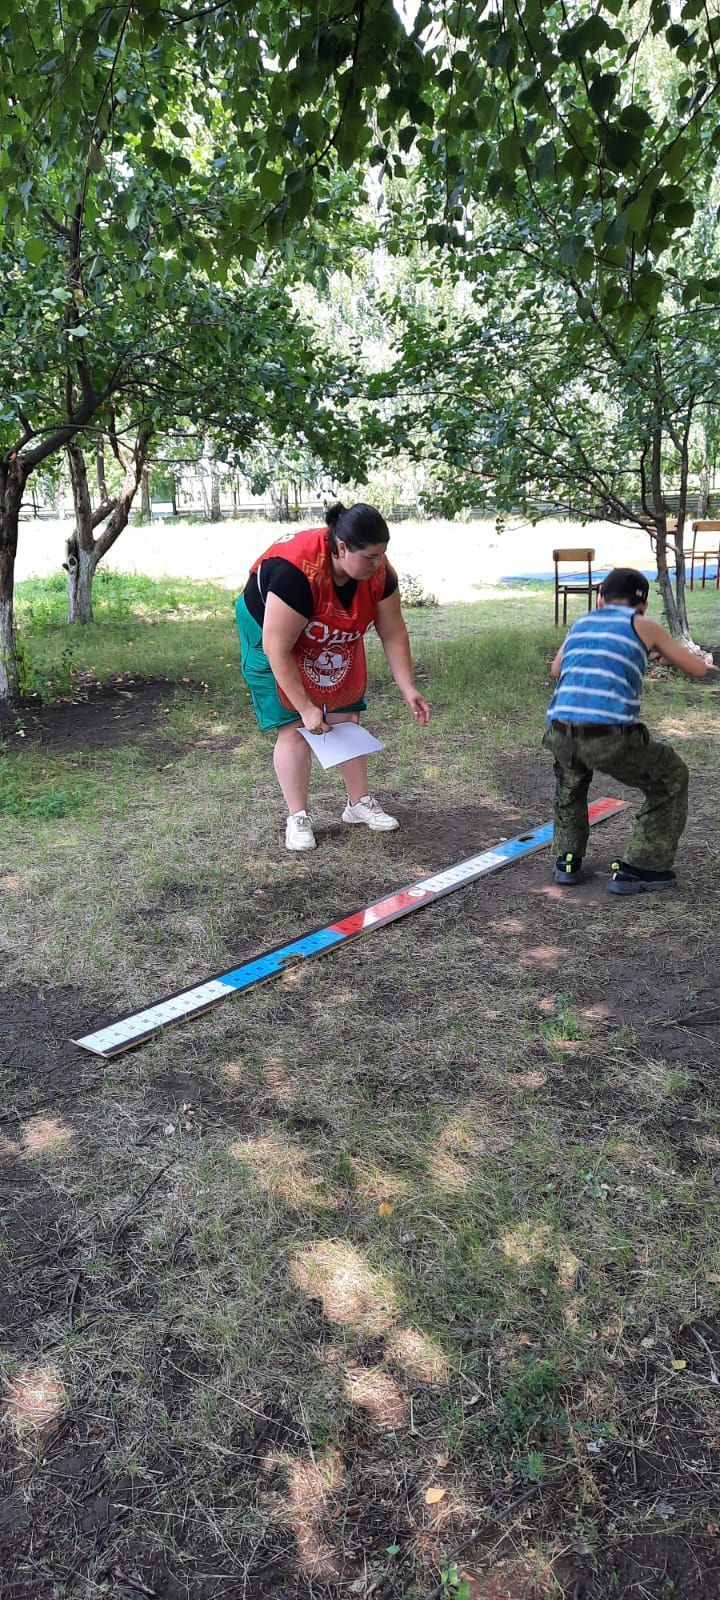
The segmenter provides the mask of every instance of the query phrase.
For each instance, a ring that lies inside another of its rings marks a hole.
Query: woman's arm
[[[416,688],[409,638],[401,609],[399,590],[395,591],[378,603],[375,620],[375,626],[393,677],[405,702],[420,725],[424,726],[428,723],[431,713],[430,707]]]
[[[275,594],[271,593],[267,596],[263,629],[263,647],[276,681],[300,716],[306,729],[313,733],[329,732],[329,727],[323,720],[322,710],[313,703],[303,685],[302,679],[293,654],[293,648],[307,624],[307,618],[290,607]]]

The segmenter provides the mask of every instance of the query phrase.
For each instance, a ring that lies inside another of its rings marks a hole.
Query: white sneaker
[[[287,850],[300,851],[316,848],[316,841],[311,820],[307,812],[301,811],[287,817],[285,842]]]
[[[391,831],[397,829],[400,825],[398,819],[386,812],[374,797],[367,795],[354,804],[347,803],[342,815],[342,820],[349,824],[363,824],[375,831]]]

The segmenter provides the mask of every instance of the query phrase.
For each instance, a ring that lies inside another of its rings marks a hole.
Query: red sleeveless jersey
[[[303,531],[272,544],[253,564],[251,572],[257,574],[262,598],[262,580],[260,569],[264,560],[277,557],[289,562],[303,572],[312,587],[313,612],[292,651],[304,686],[313,704],[333,710],[351,705],[363,697],[368,680],[363,635],[374,622],[387,583],[387,564],[384,556],[370,579],[358,581],[350,607],[343,606],[334,586],[329,540],[327,528]],[[296,710],[278,684],[278,693],[283,706]]]

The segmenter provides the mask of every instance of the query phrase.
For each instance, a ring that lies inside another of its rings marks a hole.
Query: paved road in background
[[[623,530],[602,522],[582,527],[553,520],[536,525],[514,522],[499,536],[492,521],[467,523],[429,522],[392,524],[389,555],[400,573],[419,578],[425,592],[434,594],[442,603],[477,600],[483,591],[507,577],[546,573],[551,569],[554,546],[590,546],[596,549],[596,565],[603,568],[616,564],[635,565],[647,571],[653,564],[649,540],[637,530]],[[210,579],[234,591],[242,587],[253,558],[281,532],[291,532],[298,524],[229,522],[193,525],[154,522],[150,527],[128,527],[103,564],[114,571]],[[21,523],[16,577],[47,576],[59,570],[64,558],[64,542],[71,525],[40,519]]]

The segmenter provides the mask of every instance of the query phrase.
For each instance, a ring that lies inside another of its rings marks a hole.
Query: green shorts
[[[287,709],[280,700],[276,682],[262,644],[262,630],[249,611],[242,594],[236,601],[236,620],[240,643],[242,673],[251,695],[254,710],[260,728],[264,731],[272,730],[302,720],[297,712]],[[336,709],[346,712],[359,712],[367,708],[367,701],[363,698],[353,704]]]

